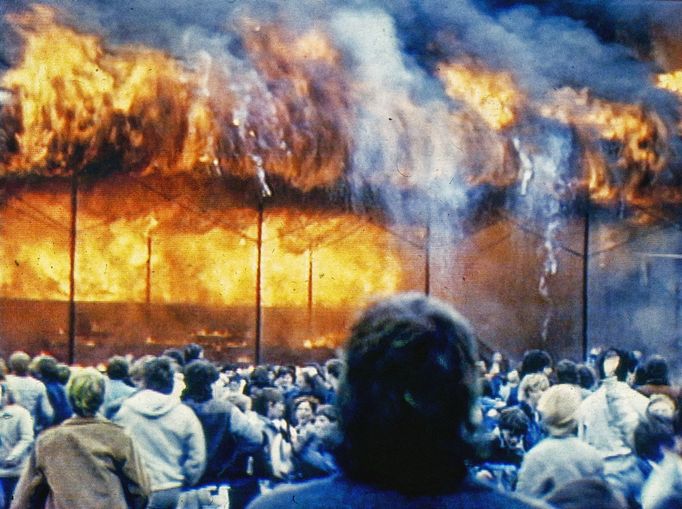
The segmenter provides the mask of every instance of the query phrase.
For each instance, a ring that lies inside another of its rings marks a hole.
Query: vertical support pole
[[[583,246],[583,269],[582,277],[583,281],[582,292],[582,350],[583,360],[586,360],[588,355],[588,340],[589,324],[588,320],[589,308],[589,260],[590,228],[590,200],[588,195],[586,200],[585,207]]]
[[[257,239],[257,255],[256,278],[256,306],[255,329],[255,365],[260,364],[261,358],[262,323],[262,243],[263,227],[264,205],[261,197],[258,202],[258,216]]]
[[[313,301],[313,250],[311,245],[308,250],[308,300],[307,304],[308,316],[308,326],[309,332],[312,332],[312,323]]]
[[[151,235],[147,235],[147,256],[148,254],[146,265],[146,288],[145,301],[148,306],[151,302],[151,271],[152,249],[152,239]]]
[[[682,287],[679,281],[675,285],[675,331],[676,335],[680,336],[680,325],[682,310]]]
[[[77,315],[75,297],[75,279],[76,257],[77,235],[78,192],[78,176],[74,173],[71,179],[71,196],[70,211],[71,215],[70,222],[70,243],[69,248],[70,262],[69,285],[69,300],[68,323],[68,360],[69,364],[73,364],[76,359],[76,327]]]
[[[430,273],[431,269],[430,264],[431,238],[431,228],[430,213],[426,225],[426,230],[424,244],[424,257],[425,261],[424,270],[424,293],[428,296],[430,293],[430,281],[431,277]]]

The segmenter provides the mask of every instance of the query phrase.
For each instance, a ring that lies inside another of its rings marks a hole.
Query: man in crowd
[[[145,362],[143,371],[144,389],[125,400],[113,421],[123,425],[133,437],[140,450],[144,465],[150,478],[152,491],[148,509],[175,509],[183,487],[195,484],[203,472],[205,466],[206,452],[205,441],[201,424],[192,410],[171,394],[174,386],[174,372],[170,358],[160,357]]]
[[[125,399],[131,396],[137,389],[127,383],[129,376],[129,363],[123,356],[115,356],[109,359],[106,370],[107,377],[106,382],[105,400],[102,406],[102,412],[106,418],[111,419],[116,413]]]
[[[37,433],[52,423],[54,413],[49,401],[45,385],[40,381],[30,375],[29,367],[31,362],[31,358],[26,352],[18,351],[12,354],[9,359],[9,366],[11,373],[7,377],[7,384],[10,391],[12,392],[15,402],[29,411],[33,420],[34,431]]]
[[[603,353],[597,365],[602,381],[600,388],[582,402],[579,412],[579,436],[599,451],[604,461],[604,471],[606,480],[628,500],[632,503],[637,499],[643,480],[643,475],[639,467],[634,449],[634,433],[641,420],[645,418],[648,399],[630,387],[625,383],[631,367],[629,356],[624,352],[612,348]]]
[[[217,369],[206,360],[194,360],[185,367],[185,377],[186,387],[182,397],[183,402],[193,410],[201,423],[205,437],[207,454],[206,468],[199,482],[200,485],[211,485],[230,484],[230,508],[241,509],[254,497],[258,490],[258,480],[248,473],[248,458],[250,453],[255,453],[262,445],[264,424],[253,411],[242,412],[239,408],[230,402],[214,398],[213,393],[213,385],[220,378]]]
[[[133,441],[121,427],[96,415],[104,399],[105,384],[103,377],[95,368],[87,368],[74,373],[67,387],[67,394],[75,416],[64,421],[61,425],[50,428],[41,434],[20,479],[11,509],[35,509],[47,507],[61,509],[144,509],[148,499],[148,481],[140,457]]]
[[[339,389],[338,403],[342,440],[336,457],[343,474],[294,487],[281,487],[253,502],[251,509],[269,509],[297,507],[333,508],[350,507],[377,508],[428,507],[450,508],[469,507],[504,508],[508,509],[532,507],[531,503],[497,492],[468,478],[465,460],[475,455],[472,437],[475,426],[472,416],[478,389],[474,335],[466,320],[442,302],[417,294],[407,294],[390,298],[369,308],[352,329],[346,352],[347,369]]]
[[[23,467],[28,457],[34,441],[33,423],[29,411],[13,402],[4,379],[0,383],[0,509],[8,507]]]

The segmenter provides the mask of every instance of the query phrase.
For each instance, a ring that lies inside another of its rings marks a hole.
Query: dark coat
[[[351,509],[355,508],[372,509],[466,509],[479,508],[494,509],[498,508],[509,509],[528,509],[534,507],[546,507],[546,505],[523,500],[514,496],[498,492],[487,486],[467,479],[454,489],[452,493],[432,496],[410,497],[391,490],[383,490],[369,485],[357,483],[341,476],[312,481],[299,485],[286,485],[256,499],[247,509],[288,509],[297,507],[323,509]]]

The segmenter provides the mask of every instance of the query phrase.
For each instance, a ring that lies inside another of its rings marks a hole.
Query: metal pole
[[[262,315],[262,297],[261,293],[262,277],[262,243],[263,223],[264,207],[263,200],[259,198],[258,205],[258,218],[257,241],[257,256],[256,279],[256,307],[255,330],[255,365],[260,364],[261,358]]]
[[[308,317],[308,328],[312,333],[312,321],[313,299],[313,253],[312,246],[310,246],[308,252]]]
[[[78,179],[75,173],[71,179],[71,206],[70,210],[71,214],[70,227],[70,244],[69,248],[70,260],[69,287],[68,337],[68,362],[71,364],[75,363],[76,357],[76,327],[77,315],[75,297],[75,279],[76,257],[77,235],[78,190]]]
[[[430,292],[430,253],[431,235],[430,214],[426,225],[426,229],[424,251],[425,262],[424,271],[424,293],[429,296]]]
[[[148,235],[147,240],[147,252],[148,256],[146,264],[146,291],[145,300],[146,304],[150,304],[151,300],[151,270],[152,248],[152,239],[151,235]]]
[[[588,337],[589,289],[589,254],[590,232],[590,200],[588,195],[585,206],[583,247],[583,272],[582,276],[583,280],[582,294],[582,346],[583,360],[587,360],[588,350]]]

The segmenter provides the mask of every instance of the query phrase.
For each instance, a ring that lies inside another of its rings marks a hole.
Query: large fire
[[[517,88],[510,74],[505,72],[492,72],[473,64],[452,63],[439,66],[438,74],[445,84],[445,92],[455,100],[462,101],[479,114],[484,121],[493,129],[499,130],[514,123],[522,102],[522,94]]]
[[[339,46],[320,28],[288,30],[274,23],[236,22],[241,57],[200,52],[185,61],[160,50],[141,46],[108,44],[101,38],[61,25],[53,9],[36,6],[9,19],[23,41],[20,61],[0,77],[0,87],[10,94],[0,112],[0,177],[38,175],[44,178],[85,175],[105,181],[118,173],[139,178],[202,176],[218,186],[233,179],[259,178],[265,192],[266,172],[302,194],[344,184],[360,136],[381,138],[381,133],[354,131],[357,101],[368,89],[351,71],[352,64]],[[514,137],[540,116],[569,127],[577,140],[575,175],[567,188],[586,188],[597,203],[644,200],[644,188],[659,177],[668,164],[667,129],[661,117],[643,105],[608,101],[587,90],[566,86],[541,98],[524,90],[512,72],[490,69],[481,60],[444,58],[429,84],[438,88],[437,100],[422,100],[407,86],[386,93],[386,104],[397,98],[385,120],[399,135],[389,141],[400,156],[387,159],[378,148],[360,159],[366,182],[392,183],[399,192],[428,180],[423,173],[436,173],[454,187],[460,182],[509,187],[519,182]],[[244,305],[252,304],[256,274],[257,212],[242,205],[215,207],[214,213],[188,220],[176,206],[147,204],[139,191],[116,189],[111,193],[129,194],[121,205],[83,194],[78,216],[76,263],[76,299],[98,301],[144,301]],[[399,289],[404,276],[398,252],[385,230],[349,213],[303,214],[293,208],[267,210],[263,227],[263,304],[304,306],[310,299],[323,306],[340,306]],[[39,299],[67,300],[69,293],[69,192],[51,190],[11,194],[3,208],[0,281],[2,295]],[[449,143],[431,139],[432,131],[414,133],[409,120],[438,109],[435,123],[461,155],[456,162],[439,155],[451,153]],[[682,95],[681,71],[658,76],[657,86]],[[458,111],[442,113],[451,99],[457,102]],[[425,150],[409,152],[413,142]],[[398,167],[380,167],[388,159]],[[491,147],[487,153],[477,153],[480,146]]]
[[[597,202],[609,202],[616,198],[637,201],[645,181],[653,178],[664,169],[667,161],[666,136],[666,127],[658,116],[640,105],[617,103],[592,97],[588,90],[575,90],[567,87],[556,91],[550,102],[540,107],[540,114],[574,127],[581,138],[585,147],[584,162],[584,182],[589,189],[591,198]],[[597,140],[601,143],[613,143],[613,149],[607,150],[588,140]],[[606,159],[609,154],[612,160]]]
[[[193,63],[181,62],[160,51],[132,45],[108,49],[99,37],[81,33],[56,23],[54,10],[36,5],[31,11],[10,17],[25,42],[21,64],[2,75],[0,85],[14,96],[4,111],[5,125],[18,120],[19,126],[10,135],[18,145],[0,160],[0,173],[35,173],[51,175],[91,172],[175,173],[188,172],[229,173],[242,176],[254,175],[263,168],[306,190],[333,182],[344,169],[346,154],[345,131],[349,116],[344,99],[344,81],[336,53],[322,34],[314,31],[295,36],[278,32],[277,27],[244,26],[246,44],[262,74],[251,80],[226,74],[207,54],[200,54]]]
[[[253,210],[235,209],[221,212],[217,222],[215,215],[195,223],[193,228],[179,228],[177,216],[184,211],[171,205],[128,217],[120,210],[118,219],[104,221],[85,199],[79,214],[76,260],[76,299],[84,301],[115,301],[144,302],[148,292],[152,303],[188,303],[212,305],[253,305],[256,273],[256,246],[257,216]],[[282,209],[267,211],[263,227],[263,304],[267,306],[305,306],[310,296],[316,306],[327,307],[354,305],[371,297],[395,291],[401,283],[402,273],[399,250],[390,236],[381,228],[349,215],[316,214],[305,217]],[[32,193],[26,196],[10,199],[2,216],[0,291],[2,296],[67,301],[69,294],[68,226],[53,218],[68,217],[68,194]],[[146,277],[148,265],[151,277]]]
[[[52,175],[79,172],[97,164],[109,168],[114,165],[133,171],[142,172],[156,167],[171,169],[188,160],[193,163],[206,155],[180,158],[188,132],[197,128],[189,123],[196,118],[191,90],[179,64],[161,52],[140,48],[126,48],[113,53],[105,52],[101,39],[54,24],[52,10],[38,6],[28,14],[16,16],[14,20],[25,42],[23,64],[6,72],[0,84],[14,94],[10,115],[21,119],[21,126],[16,136],[18,146],[4,165],[3,172],[34,172]]]

